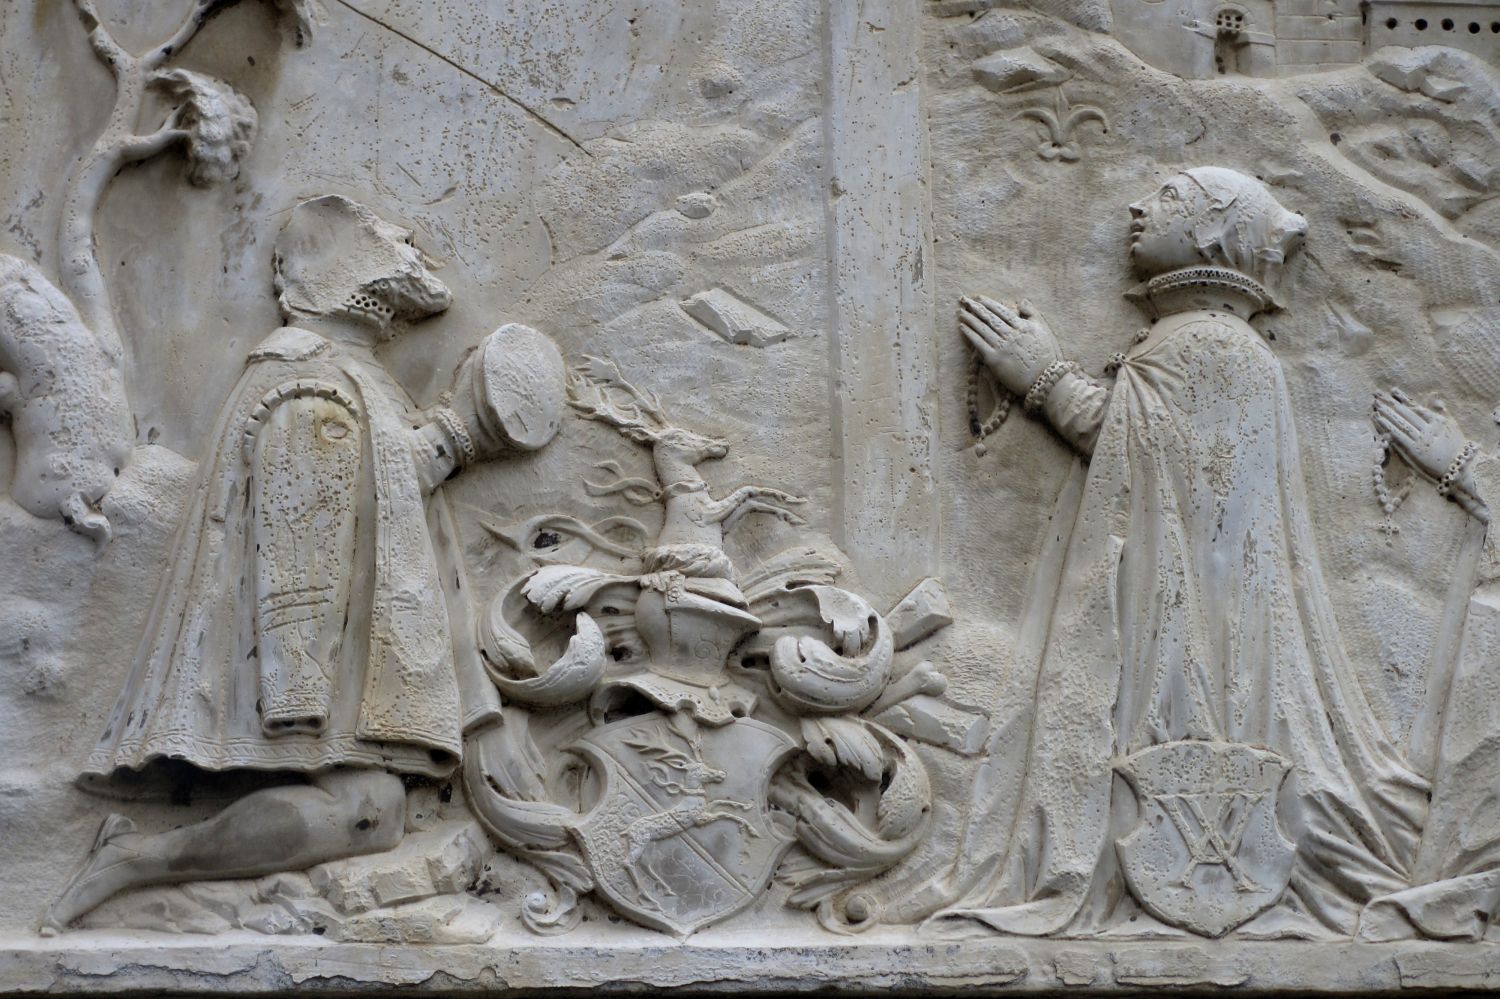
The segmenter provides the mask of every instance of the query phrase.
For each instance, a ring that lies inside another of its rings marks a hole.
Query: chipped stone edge
[[[1091,990],[1125,992],[1160,989],[1231,988],[1240,995],[1317,994],[1349,996],[1437,989],[1492,989],[1500,984],[1500,946],[1418,942],[1385,944],[1273,941],[1220,941],[1211,948],[1192,942],[986,939],[920,942],[883,932],[835,943],[797,944],[792,937],[768,944],[725,933],[672,942],[577,943],[545,939],[523,945],[416,946],[332,943],[315,937],[271,939],[244,933],[222,942],[160,934],[84,933],[52,939],[0,936],[0,996],[67,995],[278,995],[295,988],[373,994],[413,989],[449,995],[475,992],[497,997],[563,995],[585,990],[629,994],[836,994],[896,990],[906,995],[1041,994],[1079,989],[1082,969],[1092,970]]]

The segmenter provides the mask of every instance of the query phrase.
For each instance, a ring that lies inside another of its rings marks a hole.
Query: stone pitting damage
[[[830,0],[442,3],[24,0],[0,7],[0,186],[0,899],[0,994],[275,994],[294,988],[446,994],[879,992],[988,995],[1230,989],[1251,996],[1491,989],[1500,979],[1500,173],[1500,4],[1489,0]]]

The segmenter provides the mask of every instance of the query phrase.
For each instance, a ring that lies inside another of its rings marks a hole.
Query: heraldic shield
[[[771,776],[797,745],[784,732],[759,721],[741,718],[719,727],[700,726],[690,716],[657,711],[605,725],[586,734],[569,748],[587,758],[604,785],[598,801],[573,830],[600,892],[616,907],[645,924],[683,937],[731,915],[754,901],[769,883],[775,869],[792,840],[790,830],[774,822],[766,799]]]
[[[1154,746],[1125,758],[1115,766],[1133,788],[1139,805],[1140,825],[1117,842],[1117,851],[1129,888],[1146,909],[1161,920],[1203,936],[1219,937],[1276,904],[1290,880],[1296,846],[1282,834],[1276,813],[1278,791],[1291,766],[1278,754],[1241,744],[1181,740]]]

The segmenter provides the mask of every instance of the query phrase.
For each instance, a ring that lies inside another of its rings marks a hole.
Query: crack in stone
[[[343,6],[357,15],[398,36],[466,76],[483,85],[505,100],[521,110],[551,133],[565,140],[589,157],[594,157],[581,143],[560,127],[532,107],[508,93],[496,83],[482,76],[419,39],[361,9],[347,0],[336,0]]]

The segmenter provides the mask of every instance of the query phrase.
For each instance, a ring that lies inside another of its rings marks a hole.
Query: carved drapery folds
[[[17,704],[101,721],[79,785],[124,799],[57,882],[42,932],[124,927],[323,935],[338,942],[507,944],[545,933],[591,947],[604,919],[647,947],[769,924],[822,939],[1053,938],[1015,949],[1065,983],[1169,984],[1105,951],[1121,941],[1236,961],[1243,943],[1348,941],[1350,952],[1500,938],[1499,460],[1480,415],[1500,392],[1500,219],[1498,23],[1445,18],[1467,45],[1369,46],[1422,32],[1396,4],[1118,0],[936,0],[808,5],[773,64],[741,72],[739,47],[770,33],[756,5],[639,4],[649,26],[619,33],[571,19],[588,72],[560,83],[573,52],[485,71],[432,10],[339,0],[338,52],[298,79],[225,39],[186,68],[183,48],[234,3],[188,0],[178,25],[138,55],[90,0],[71,0],[59,17],[113,100],[46,192],[56,238],[0,260],[0,413],[16,452],[0,533],[20,554],[16,601],[0,593],[0,651],[29,655],[28,614],[65,667],[18,683]],[[105,194],[187,192],[232,218],[172,225]],[[358,162],[313,128],[332,81],[372,139]],[[533,46],[528,5],[478,4],[471,43]],[[229,15],[308,43],[316,16],[305,0],[281,0]],[[135,264],[176,230],[220,237],[222,259]],[[736,17],[736,36],[684,69],[673,48]],[[226,799],[193,823],[146,794]],[[158,273],[178,298],[116,278]],[[351,25],[380,38],[381,60],[366,59]],[[1294,59],[1339,51],[1315,76]]]

